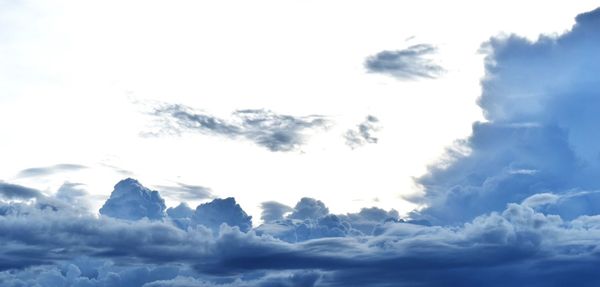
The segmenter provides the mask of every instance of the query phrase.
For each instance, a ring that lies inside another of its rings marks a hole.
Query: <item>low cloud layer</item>
[[[316,115],[300,117],[278,114],[264,109],[248,110],[239,110],[233,113],[231,119],[222,119],[190,108],[182,105],[173,105],[167,104],[155,108],[152,114],[161,120],[161,133],[178,134],[182,132],[199,132],[204,134],[221,136],[236,139],[240,138],[248,140],[271,151],[290,151],[295,150],[304,144],[307,138],[306,132],[310,130],[325,128],[328,122],[325,117]]]
[[[445,72],[444,68],[434,62],[429,56],[436,53],[436,47],[427,44],[414,45],[402,50],[390,51],[383,51],[367,58],[365,62],[365,67],[369,72],[386,74],[402,80],[408,80],[422,78],[436,78],[440,76]]]
[[[295,226],[295,235],[311,235],[294,241],[278,239],[279,232],[272,223],[245,230],[244,225],[232,227],[226,222],[244,212],[232,199],[217,200],[198,207],[193,217],[210,219],[208,225],[222,224],[216,231],[202,224],[186,227],[178,226],[168,215],[162,220],[126,220],[83,213],[66,206],[56,209],[43,208],[37,205],[14,203],[0,205],[0,240],[5,243],[0,251],[0,285],[5,286],[214,286],[499,286],[563,286],[567,283],[583,286],[596,286],[600,281],[593,267],[599,263],[597,252],[600,235],[600,217],[586,215],[570,220],[541,212],[536,208],[560,201],[562,195],[545,195],[525,199],[522,203],[510,203],[501,211],[481,215],[462,225],[450,227],[417,225],[395,218],[398,213],[369,208],[355,214],[333,215],[319,200],[304,198],[295,207],[296,216],[288,216],[276,224]],[[369,235],[361,232],[370,221],[372,230]]]

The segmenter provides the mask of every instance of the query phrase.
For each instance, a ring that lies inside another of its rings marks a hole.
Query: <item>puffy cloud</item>
[[[306,137],[305,131],[324,127],[329,123],[324,117],[315,115],[300,117],[278,114],[271,111],[261,109],[243,110],[238,110],[233,113],[231,120],[223,119],[194,110],[187,106],[171,104],[165,104],[154,109],[151,114],[162,120],[162,127],[160,133],[177,134],[187,131],[193,131],[211,135],[217,135],[232,138],[244,138],[272,151],[292,151],[305,143]]]
[[[162,219],[165,215],[165,211],[166,207],[164,201],[157,191],[153,191],[143,186],[136,179],[127,178],[116,184],[113,191],[108,199],[99,211],[100,214],[116,218],[131,220],[137,220],[142,218],[155,219]]]
[[[240,205],[236,203],[235,199],[230,197],[231,198],[219,199],[215,199],[211,202],[202,204],[197,207],[191,221],[196,224],[200,224],[211,229],[215,232],[219,230],[221,225],[224,223],[230,226],[238,227],[241,231],[246,232],[252,228],[252,217],[246,214],[240,206]]]
[[[402,50],[392,51],[383,51],[367,58],[365,66],[369,72],[387,74],[397,78],[407,80],[419,78],[436,78],[442,75],[445,69],[426,56],[436,53],[436,47],[427,44],[414,45]]]
[[[317,219],[324,216],[329,214],[329,210],[322,201],[311,198],[304,197],[296,205],[293,212],[288,216],[291,219],[298,219],[302,220],[307,219]]]
[[[287,213],[292,212],[294,209],[286,205],[273,201],[263,202],[261,205],[262,211],[261,215],[261,219],[266,222],[270,222],[283,219],[283,216]]]
[[[53,174],[61,172],[75,171],[87,168],[87,167],[82,165],[76,164],[58,164],[50,166],[42,167],[37,167],[25,169],[19,172],[17,176],[20,177],[29,177],[44,176]]]
[[[479,101],[487,121],[473,124],[472,136],[456,145],[460,147],[449,151],[442,165],[434,165],[429,169],[429,173],[417,180],[425,189],[425,194],[419,201],[429,206],[413,217],[426,219],[439,223],[461,223],[487,212],[501,210],[508,202],[520,202],[534,194],[551,192],[562,194],[574,191],[597,190],[600,186],[600,181],[596,175],[600,170],[600,140],[595,123],[600,121],[600,114],[596,112],[600,107],[600,82],[593,75],[600,73],[600,58],[594,56],[600,48],[600,9],[578,16],[573,29],[560,36],[542,36],[534,42],[514,35],[492,39],[483,47],[488,54],[486,61],[486,75],[482,82],[482,95]],[[585,197],[572,198],[555,208],[554,212],[569,219],[585,214],[597,214],[600,197],[588,193]]]
[[[347,131],[344,135],[346,140],[346,144],[352,148],[354,148],[368,144],[377,143],[379,139],[372,134],[380,129],[377,125],[379,121],[375,116],[368,115],[365,120],[356,127],[356,129],[351,129]]]

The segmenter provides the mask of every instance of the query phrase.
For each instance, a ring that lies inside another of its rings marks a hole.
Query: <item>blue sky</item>
[[[57,1],[0,1],[0,48],[5,56],[0,67],[0,217],[0,286],[566,286],[597,286],[600,280],[593,266],[598,265],[600,139],[596,131],[599,88],[600,3],[522,3],[510,1],[458,5],[432,1],[417,4],[349,1],[315,2],[273,1],[212,3],[141,1]]]

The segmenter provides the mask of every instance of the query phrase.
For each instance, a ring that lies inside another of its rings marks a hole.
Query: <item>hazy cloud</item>
[[[162,120],[162,126],[159,133],[178,134],[182,132],[193,131],[211,135],[224,136],[230,138],[243,138],[272,151],[289,151],[294,150],[305,143],[307,137],[304,131],[325,127],[328,122],[325,117],[315,115],[300,117],[278,114],[271,111],[260,109],[235,111],[230,119],[222,119],[190,108],[182,105],[173,105],[167,104],[155,108],[152,114]]]
[[[31,188],[19,185],[4,182],[0,180],[0,196],[1,196],[7,199],[27,199],[40,198],[45,196],[38,190]]]
[[[443,74],[444,68],[437,64],[432,60],[426,57],[436,52],[436,47],[427,44],[414,45],[402,50],[392,51],[383,51],[367,58],[365,66],[369,72],[376,73],[381,73],[390,75],[399,79],[405,79],[407,80],[419,78],[437,78]]]
[[[17,176],[20,177],[28,177],[43,176],[50,175],[56,173],[62,172],[75,171],[87,168],[86,166],[75,164],[57,164],[57,165],[42,167],[37,167],[25,169],[19,172]]]
[[[363,122],[358,125],[355,129],[351,129],[347,131],[344,135],[347,145],[354,149],[354,148],[368,144],[373,144],[378,142],[378,138],[372,135],[379,130],[379,125],[378,127],[379,120],[375,117],[369,114]]]
[[[181,201],[186,200],[200,200],[205,199],[214,198],[210,188],[196,185],[191,185],[180,183],[175,183],[178,184],[174,186],[170,186],[160,185],[155,188],[159,189],[162,194],[168,197],[171,197]]]

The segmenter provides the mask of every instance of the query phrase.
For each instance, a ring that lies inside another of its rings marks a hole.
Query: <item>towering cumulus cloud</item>
[[[164,217],[166,207],[164,201],[157,191],[152,191],[142,185],[135,179],[128,178],[116,184],[110,197],[100,210],[100,214],[116,218],[132,220],[137,220],[142,218],[155,219],[160,219]]]
[[[600,140],[596,126],[600,119],[600,82],[595,75],[600,71],[600,9],[579,16],[572,30],[559,37],[543,37],[533,42],[514,36],[491,39],[487,45],[486,73],[480,104],[488,121],[474,124],[472,135],[449,150],[443,162],[430,167],[429,172],[417,180],[426,190],[420,200],[426,207],[411,213],[409,218],[399,218],[398,212],[369,207],[352,214],[333,214],[323,201],[302,197],[293,208],[273,201],[263,204],[263,223],[253,227],[252,219],[233,198],[215,199],[193,208],[184,203],[167,209],[158,191],[151,191],[132,178],[120,181],[100,211],[103,217],[77,206],[84,192],[78,184],[66,183],[54,194],[7,182],[0,182],[0,286],[73,287],[125,286],[129,287],[204,286],[220,287],[251,286],[493,286],[599,286],[600,278],[597,268],[600,263],[600,178]],[[208,120],[206,124],[212,128],[228,131],[230,126]]]
[[[595,214],[599,211],[600,197],[595,191],[600,187],[600,179],[596,176],[600,170],[600,137],[597,125],[600,120],[600,82],[597,76],[600,71],[600,32],[600,9],[577,16],[577,23],[571,31],[559,37],[540,37],[535,43],[516,36],[492,39],[485,48],[491,51],[486,60],[486,76],[482,82],[483,93],[479,101],[488,122],[474,123],[472,136],[458,144],[468,153],[452,151],[447,155],[450,159],[443,168],[432,165],[428,174],[418,180],[425,188],[425,195],[422,199],[429,207],[422,211],[420,215],[441,223],[460,223],[486,212],[502,210],[509,202],[519,202],[532,195],[547,192],[565,195],[561,201],[554,203],[552,210],[563,217],[570,218],[585,214]]]

